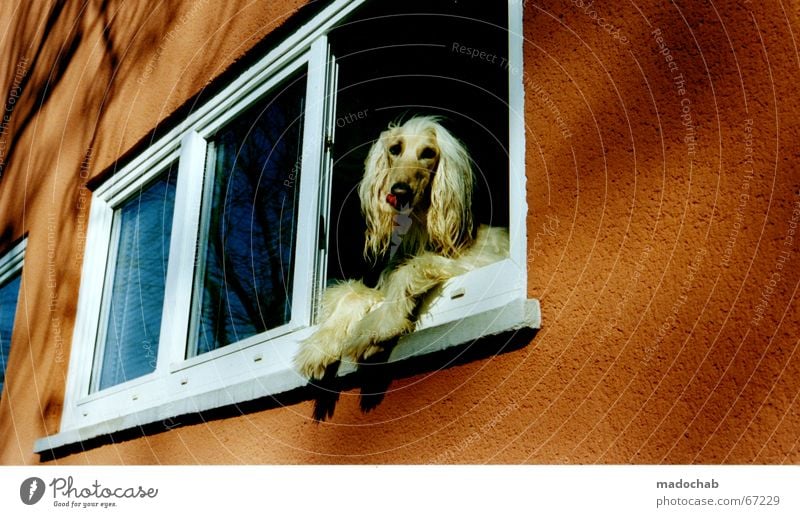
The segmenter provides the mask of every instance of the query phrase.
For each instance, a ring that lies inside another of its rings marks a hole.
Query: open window
[[[36,443],[37,452],[148,423],[292,390],[308,383],[291,365],[300,341],[314,332],[316,301],[328,282],[369,274],[363,259],[363,224],[354,188],[360,179],[367,149],[388,123],[419,114],[443,116],[443,123],[466,144],[475,162],[478,223],[510,227],[510,258],[451,280],[440,289],[442,295],[420,315],[417,331],[401,338],[389,360],[397,361],[517,327],[538,327],[538,303],[526,299],[524,149],[521,78],[510,72],[522,70],[521,7],[515,3],[494,5],[451,0],[434,4],[335,0],[275,48],[94,190],[61,431]]]
[[[329,259],[327,277],[338,279],[362,276],[369,268],[362,256],[364,225],[355,188],[362,176],[366,155],[375,138],[392,122],[402,122],[416,115],[436,115],[465,145],[473,159],[476,187],[474,206],[477,223],[507,227],[509,219],[508,175],[509,167],[509,53],[508,6],[502,2],[371,2],[328,34],[338,69],[336,95],[334,161],[331,197],[331,248],[335,251]],[[465,47],[484,53],[484,59],[473,59],[462,51]]]
[[[380,269],[366,263],[363,256],[364,225],[356,189],[362,175],[366,155],[375,138],[392,122],[400,123],[416,115],[435,115],[466,146],[472,158],[476,184],[473,206],[477,224],[508,227],[510,214],[509,169],[512,158],[509,137],[509,121],[512,109],[509,74],[510,58],[509,7],[506,3],[466,2],[429,2],[414,0],[402,3],[370,2],[328,34],[337,67],[337,78],[330,213],[330,253],[326,272],[329,281],[364,276],[368,283],[375,281]],[[519,281],[526,274],[509,261],[469,276],[486,278],[483,282],[474,278],[454,279],[432,307],[420,316],[419,329],[438,325],[486,310],[488,300],[509,291],[518,296]]]

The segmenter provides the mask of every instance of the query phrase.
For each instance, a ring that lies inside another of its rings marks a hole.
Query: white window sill
[[[238,381],[232,381],[226,385],[105,420],[65,431],[38,439],[34,445],[34,453],[45,453],[95,438],[182,416],[225,407],[267,396],[281,394],[307,385],[308,381],[287,365],[278,368],[261,376]],[[497,307],[419,330],[401,338],[391,352],[387,362],[393,363],[443,350],[461,344],[469,343],[477,339],[515,330],[540,328],[541,321],[539,301],[516,297]],[[355,365],[343,363],[338,370],[338,377],[344,377],[357,371]]]

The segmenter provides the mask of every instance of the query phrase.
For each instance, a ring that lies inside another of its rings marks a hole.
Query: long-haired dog
[[[360,361],[382,350],[382,344],[413,330],[416,310],[433,289],[452,277],[499,260],[508,255],[508,235],[506,229],[484,226],[474,229],[472,208],[473,176],[470,158],[464,146],[433,117],[414,117],[400,126],[390,125],[371,147],[366,160],[364,176],[359,185],[359,197],[367,228],[364,254],[368,259],[389,258],[375,289],[358,280],[349,280],[327,288],[322,298],[319,325],[315,333],[301,343],[295,362],[300,372],[308,378],[322,378],[328,366],[343,360]]]

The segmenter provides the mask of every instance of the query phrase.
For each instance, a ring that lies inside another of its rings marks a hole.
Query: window
[[[22,278],[23,255],[27,241],[23,241],[0,258],[0,397],[5,384],[7,365],[10,352],[11,339]]]
[[[314,330],[315,299],[331,280],[364,275],[362,225],[352,192],[361,175],[366,150],[389,121],[419,113],[443,115],[472,152],[481,189],[479,221],[509,227],[512,239],[509,259],[465,274],[441,287],[442,295],[420,316],[416,332],[402,338],[390,357],[391,362],[521,326],[538,326],[538,304],[526,299],[524,149],[521,77],[511,75],[509,66],[487,63],[474,67],[457,45],[481,48],[521,70],[521,8],[516,2],[487,8],[484,3],[449,0],[431,8],[422,2],[399,6],[383,2],[335,0],[253,66],[94,190],[65,404],[60,433],[37,441],[39,451],[163,419],[288,391],[307,383],[291,366],[299,342]]]
[[[112,247],[114,258],[108,262],[106,283],[111,288],[105,293],[98,344],[92,391],[101,390],[153,372],[155,368],[161,328],[166,272],[169,252],[177,173],[170,166],[151,183],[142,187],[114,210],[112,229]]]
[[[218,132],[209,142],[207,212],[201,233],[203,253],[195,289],[196,306],[191,356],[217,349],[270,330],[274,331],[291,323],[294,250],[296,239],[299,195],[295,184],[299,181],[306,80],[303,71],[276,88],[275,93],[252,106]]]

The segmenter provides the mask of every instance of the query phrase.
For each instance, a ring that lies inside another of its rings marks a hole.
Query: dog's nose
[[[405,200],[412,194],[412,190],[409,184],[403,182],[399,182],[392,185],[391,189],[391,193],[395,195],[399,200]]]

